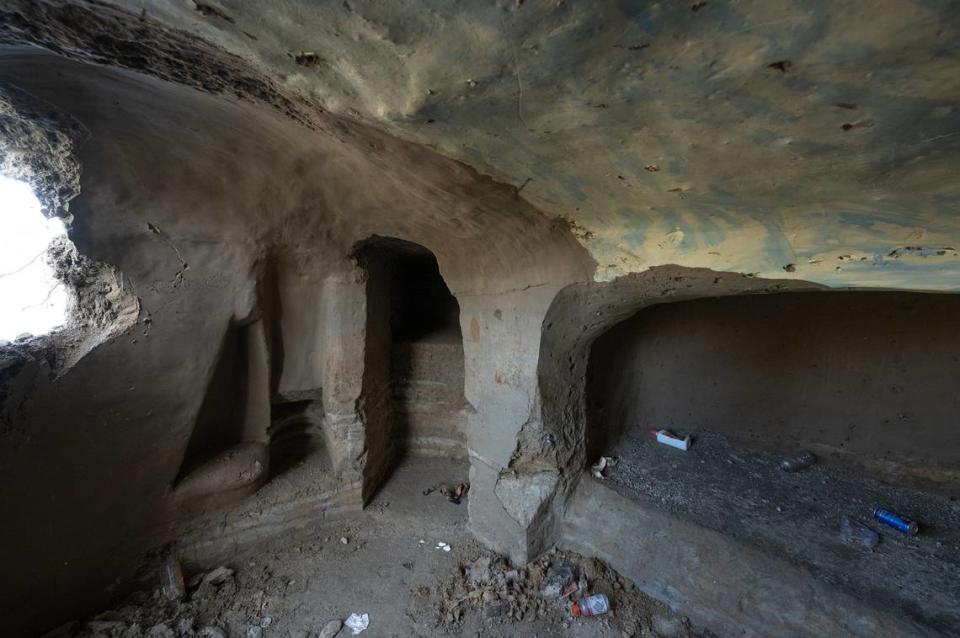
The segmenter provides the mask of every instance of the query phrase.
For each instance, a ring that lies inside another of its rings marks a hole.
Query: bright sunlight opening
[[[11,340],[23,334],[37,336],[45,334],[65,324],[68,295],[63,283],[55,279],[53,271],[46,261],[46,252],[52,240],[66,233],[61,220],[44,218],[39,202],[27,183],[0,176],[0,341]]]

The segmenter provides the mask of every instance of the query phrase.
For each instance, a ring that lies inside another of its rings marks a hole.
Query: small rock
[[[124,623],[117,621],[99,621],[95,620],[86,623],[86,629],[90,631],[94,636],[107,636],[115,633],[119,634],[125,627]]]
[[[341,537],[339,540],[341,544],[346,545],[350,542],[349,541],[347,537]]]
[[[201,583],[206,583],[214,585],[219,585],[224,583],[228,579],[233,576],[234,572],[233,570],[224,566],[220,566],[204,575],[202,578]]]
[[[484,615],[488,618],[501,618],[510,614],[511,608],[510,604],[508,602],[500,601],[500,602],[488,604],[484,606]]]
[[[193,633],[195,620],[192,616],[180,618],[177,622],[177,633],[182,636],[188,635]]]
[[[583,576],[589,581],[595,580],[598,576],[596,566],[593,561],[586,561],[582,566]]]
[[[168,626],[166,624],[160,623],[150,628],[146,633],[146,638],[176,638],[175,632]]]
[[[260,619],[260,627],[264,628],[269,627],[272,623],[272,617],[268,616],[265,616]]]
[[[319,634],[317,638],[334,638],[340,631],[342,627],[342,621],[338,619],[327,622]]]
[[[491,566],[491,558],[487,556],[480,556],[469,568],[467,574],[469,582],[474,585],[479,585],[489,583],[492,577]]]
[[[217,627],[209,626],[205,626],[199,630],[196,634],[197,638],[226,638],[225,632],[221,629]]]
[[[652,619],[652,627],[656,635],[666,638],[672,638],[681,635],[684,628],[684,623],[680,618],[656,615]]]

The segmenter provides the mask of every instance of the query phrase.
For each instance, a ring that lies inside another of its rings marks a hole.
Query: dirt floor
[[[455,483],[466,480],[467,465],[448,461],[420,459],[404,463],[364,512],[312,527],[296,530],[240,550],[223,564],[186,569],[187,595],[181,600],[168,601],[160,588],[142,591],[91,619],[66,625],[49,635],[91,638],[222,638],[317,638],[331,620],[345,621],[352,613],[369,615],[369,627],[359,635],[372,637],[414,636],[619,637],[696,637],[687,620],[647,597],[601,562],[558,550],[525,567],[516,568],[479,546],[467,532],[467,503],[453,504],[438,490],[423,494],[441,483]],[[612,610],[603,616],[573,619],[568,602],[546,597],[560,588],[578,590],[571,597],[600,593],[608,595]],[[337,636],[351,636],[353,632],[345,626]]]
[[[634,431],[624,437],[610,453],[614,460],[606,471],[605,484],[630,498],[667,511],[801,565],[817,577],[869,603],[897,610],[902,614],[952,636],[960,624],[960,510],[956,495],[934,494],[864,478],[821,463],[794,473],[783,472],[777,465],[782,456],[738,446],[716,433],[699,433],[687,452],[660,445],[647,431]],[[906,536],[873,520],[873,511],[880,506],[918,521],[921,530],[917,536]],[[879,534],[879,544],[872,549],[847,541],[841,532],[841,520],[844,515]]]

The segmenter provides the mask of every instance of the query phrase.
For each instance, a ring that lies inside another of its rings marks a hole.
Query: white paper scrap
[[[366,613],[361,614],[353,613],[347,618],[344,624],[352,630],[353,635],[357,635],[369,627],[369,615]]]

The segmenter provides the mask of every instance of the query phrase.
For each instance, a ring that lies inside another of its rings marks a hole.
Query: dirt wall
[[[404,422],[409,451],[418,454],[440,456],[447,458],[466,458],[466,422],[464,389],[464,359],[461,335],[456,331],[434,335],[430,338],[394,344],[392,362],[394,397],[394,413]]]
[[[9,575],[0,586],[0,607],[10,635],[31,635],[77,613],[86,613],[127,590],[143,557],[175,536],[186,515],[173,490],[206,397],[216,398],[209,410],[221,417],[238,404],[261,415],[272,393],[322,395],[326,421],[336,445],[335,469],[349,481],[364,470],[364,415],[358,403],[364,366],[364,283],[349,255],[357,242],[376,234],[405,238],[432,249],[454,294],[466,293],[468,317],[522,314],[526,288],[559,287],[588,277],[591,263],[568,230],[514,196],[514,191],[425,149],[316,113],[317,126],[310,128],[271,107],[104,66],[87,65],[29,47],[0,48],[0,83],[13,84],[75,118],[89,133],[77,156],[82,167],[81,192],[71,203],[71,238],[82,254],[116,268],[142,308],[137,324],[103,342],[58,379],[43,360],[29,362],[4,377],[5,406],[13,417],[0,434],[0,507],[13,515],[0,532],[0,557]],[[245,391],[255,380],[211,389],[229,326],[263,324],[247,362],[257,361],[256,397]],[[527,398],[506,420],[502,410],[474,415],[480,423],[514,430],[526,419]],[[470,360],[475,387],[494,387],[493,374],[482,373],[496,354],[478,350]],[[264,287],[264,265],[276,256],[278,282]],[[497,252],[480,250],[490,242],[500,246]],[[245,423],[223,423],[225,428],[253,426]]]
[[[364,366],[362,397],[362,410],[365,417],[366,469],[364,480],[364,495],[370,495],[390,472],[404,451],[405,439],[395,418],[393,408],[391,362],[392,343],[389,263],[375,256],[360,260],[367,273],[366,290],[366,326]]]

